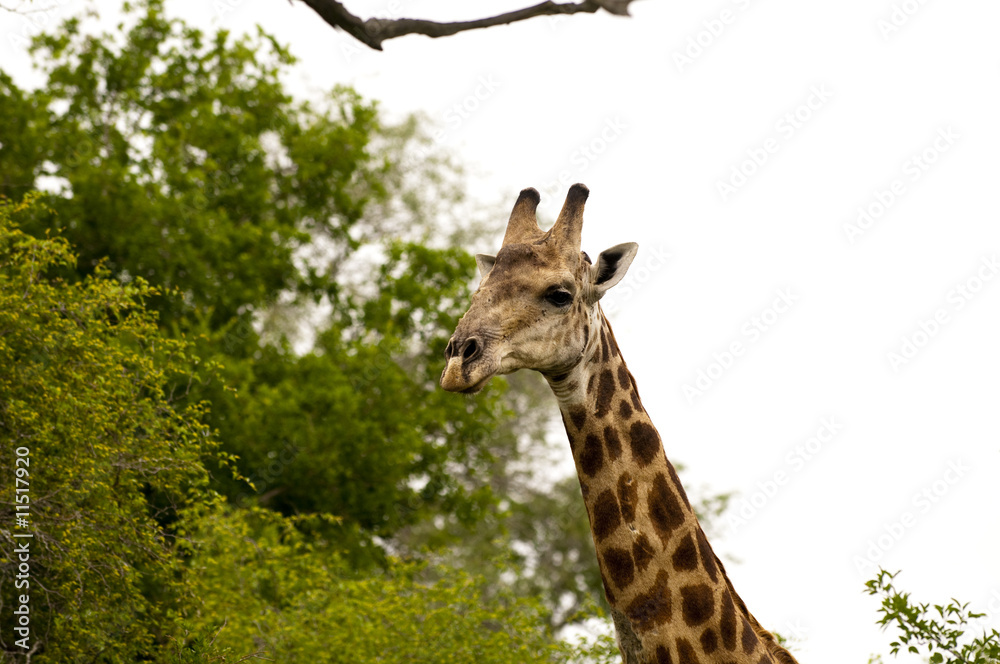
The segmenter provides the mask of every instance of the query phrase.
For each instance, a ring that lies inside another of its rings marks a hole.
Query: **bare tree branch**
[[[372,18],[364,20],[348,11],[341,2],[334,0],[302,0],[330,25],[344,30],[363,43],[376,50],[382,50],[382,43],[387,40],[409,34],[420,34],[433,38],[448,36],[465,31],[512,23],[539,16],[582,13],[594,13],[601,9],[616,15],[628,16],[628,5],[635,0],[584,0],[578,3],[558,3],[547,0],[536,5],[495,16],[478,20],[444,23],[426,20],[405,18],[397,19],[384,19]]]

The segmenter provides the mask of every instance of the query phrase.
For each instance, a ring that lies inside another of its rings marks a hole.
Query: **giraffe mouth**
[[[466,394],[474,394],[480,392],[496,373],[481,366],[470,366],[463,363],[461,358],[452,358],[448,363],[441,377],[440,383],[442,388],[448,391]]]
[[[476,383],[469,387],[464,389],[458,390],[459,393],[466,394],[475,394],[481,391],[490,380],[492,379],[493,375],[492,374],[486,376]]]

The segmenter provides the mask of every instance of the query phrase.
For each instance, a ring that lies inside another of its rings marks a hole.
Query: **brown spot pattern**
[[[707,584],[693,584],[681,588],[681,607],[683,619],[687,625],[692,626],[700,625],[709,619],[714,611],[714,599],[712,590]]]
[[[706,571],[713,583],[718,581],[718,571],[716,566],[715,557],[703,531],[700,527],[697,530],[697,537],[698,547],[700,552],[703,565]]]
[[[587,393],[588,395],[592,394],[593,390],[596,380],[596,374],[592,374],[588,380],[587,387]]]
[[[623,589],[632,583],[634,576],[634,567],[630,552],[616,547],[609,547],[603,554],[605,566],[615,585],[618,589]]]
[[[672,615],[671,596],[666,571],[660,570],[651,588],[647,592],[638,594],[625,610],[626,615],[630,620],[637,631],[648,631],[656,626],[670,621]]]
[[[727,650],[732,651],[736,649],[736,620],[735,609],[731,595],[727,587],[722,598],[722,608],[719,628],[723,644]]]
[[[619,402],[619,415],[623,420],[627,420],[631,418],[633,411],[632,407],[627,400],[623,399]]]
[[[673,568],[678,571],[689,571],[697,568],[698,564],[698,557],[696,547],[693,539],[690,533],[687,533],[675,550],[672,559]]]
[[[601,374],[598,383],[596,402],[596,417],[601,418],[608,414],[612,410],[615,388],[614,377],[610,369],[605,369]]]
[[[742,618],[742,630],[743,628],[741,643],[743,650],[746,654],[752,654],[757,647],[758,641],[756,634],[744,615]]]
[[[603,465],[603,443],[595,434],[588,434],[586,438],[583,449],[580,453],[580,464],[581,468],[586,475],[593,477],[596,473],[600,471]]]
[[[734,602],[736,606],[739,613],[745,616],[749,616],[750,612],[745,603],[740,596],[733,591]]]
[[[679,527],[684,521],[684,515],[674,493],[668,484],[665,477],[662,473],[657,475],[649,492],[647,499],[649,507],[649,515],[653,525],[664,544],[670,538],[672,531]]]
[[[611,588],[611,586],[606,577],[603,571],[601,573],[602,582],[605,589],[606,597],[610,605],[614,606],[616,604],[616,600],[615,595]]]
[[[602,353],[602,362],[606,363],[609,358],[609,351],[606,331],[606,327],[602,327],[600,332]]]
[[[621,523],[621,516],[619,506],[614,494],[610,489],[606,489],[596,499],[593,510],[593,533],[596,540],[599,544],[616,530]]]
[[[691,509],[691,506],[674,467],[668,460],[667,463],[668,470],[670,477],[674,484],[674,486],[678,486],[681,497],[688,509]]]
[[[577,407],[570,409],[569,414],[572,422],[577,430],[581,429],[585,423],[587,418],[586,410],[582,407]]]
[[[621,507],[621,512],[625,521],[630,523],[635,520],[635,512],[638,500],[638,492],[636,484],[631,475],[627,471],[619,477],[618,484],[618,496]]]
[[[715,631],[709,626],[702,634],[700,640],[702,649],[706,654],[710,654],[716,651],[718,647],[718,639]]]
[[[628,371],[624,363],[618,367],[617,372],[620,385],[623,390],[629,390],[631,387],[631,383],[629,379],[629,375]]]
[[[673,664],[672,659],[670,653],[668,649],[661,645],[657,647],[655,654],[656,658],[656,664]]]
[[[686,639],[678,637],[676,641],[679,664],[698,664],[699,659],[694,649]]]
[[[632,424],[630,428],[630,442],[633,458],[640,467],[644,467],[652,462],[661,448],[659,437],[655,429],[648,422],[640,421]]]
[[[608,330],[609,342],[610,356],[612,359],[620,356],[620,351],[615,338],[613,332],[609,326]]]
[[[639,536],[633,544],[632,553],[635,564],[639,572],[643,572],[654,557],[655,553],[652,544],[644,534]]]
[[[571,448],[572,450],[574,447],[574,437],[569,427],[570,426],[568,418],[566,413],[561,411],[561,417],[568,436]]]
[[[641,410],[641,403],[638,394],[636,383],[634,378],[629,372],[628,377],[631,387],[631,392],[630,394],[634,408],[637,410]]]
[[[620,439],[616,430],[610,426],[606,426],[604,430],[604,438],[607,449],[609,459],[614,461],[621,457],[622,451],[622,447]]]

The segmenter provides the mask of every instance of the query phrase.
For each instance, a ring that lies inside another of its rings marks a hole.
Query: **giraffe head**
[[[580,250],[583,210],[590,191],[583,184],[576,184],[571,187],[557,220],[549,231],[542,233],[537,224],[535,211],[541,197],[534,188],[522,189],[511,214],[501,248],[496,256],[476,255],[481,281],[469,309],[460,321],[446,348],[447,364],[440,383],[445,390],[469,393],[479,392],[494,375],[511,373],[519,369],[534,369],[551,376],[567,373],[581,362],[591,339],[601,297],[624,276],[638,249],[635,243],[620,244],[601,253],[595,264]]]

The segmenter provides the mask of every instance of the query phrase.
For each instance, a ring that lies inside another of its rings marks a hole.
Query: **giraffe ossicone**
[[[796,660],[756,620],[735,591],[722,564],[710,546],[642,402],[599,303],[604,294],[623,278],[639,247],[634,243],[620,244],[602,252],[594,263],[580,248],[584,205],[590,193],[585,185],[573,184],[554,226],[541,232],[534,213],[541,197],[533,188],[522,190],[512,210],[501,249],[495,256],[477,255],[482,280],[446,348],[447,363],[440,382],[446,391],[478,393],[493,376],[525,369],[540,371],[557,398],[579,477],[607,597],[625,664],[796,664]]]

